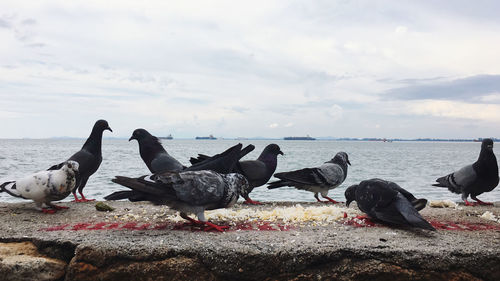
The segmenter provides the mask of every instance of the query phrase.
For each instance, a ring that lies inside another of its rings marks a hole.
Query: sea
[[[243,159],[256,159],[266,145],[273,143],[278,144],[286,155],[278,157],[278,164],[276,172],[280,172],[318,166],[334,157],[337,152],[342,151],[346,152],[352,165],[348,169],[348,175],[343,184],[328,193],[335,200],[345,201],[344,192],[346,188],[363,180],[374,178],[380,178],[395,182],[415,195],[430,200],[440,200],[449,199],[456,202],[460,202],[460,195],[451,193],[445,188],[435,187],[431,185],[438,178],[476,161],[480,150],[481,142],[416,142],[406,141],[402,142],[362,141],[335,141],[321,140],[309,141],[277,140],[198,140],[175,139],[162,141],[163,145],[169,153],[183,164],[189,166],[189,158],[200,153],[210,155],[218,153],[240,142],[244,145],[253,144],[257,148]],[[38,171],[44,170],[65,160],[81,148],[86,139],[0,139],[0,182],[15,180]],[[85,197],[100,200],[111,192],[127,189],[110,181],[113,177],[119,175],[133,177],[150,174],[139,155],[138,142],[124,139],[108,139],[104,138],[102,146],[103,161],[98,171],[90,178],[84,190]],[[254,189],[250,196],[253,200],[268,202],[281,201],[314,202],[313,193],[288,187],[270,190],[263,186]],[[500,187],[491,192],[478,196],[482,201],[500,201]],[[12,197],[5,193],[0,193],[0,202],[19,202],[25,200]],[[69,201],[74,198],[70,195],[64,201]]]

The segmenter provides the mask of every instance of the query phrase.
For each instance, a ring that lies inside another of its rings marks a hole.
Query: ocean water
[[[331,159],[338,151],[347,151],[352,166],[349,166],[348,175],[344,183],[336,189],[330,191],[329,196],[337,200],[345,201],[344,192],[347,187],[363,180],[376,177],[393,181],[418,196],[430,199],[449,199],[460,202],[460,195],[450,193],[446,188],[441,188],[430,186],[437,178],[475,161],[480,151],[480,143],[466,142],[385,142],[327,141],[242,140],[243,145],[254,144],[257,148],[243,159],[255,159],[266,145],[273,142],[280,146],[285,155],[278,157],[277,172],[316,166]],[[0,182],[16,179],[47,168],[63,161],[80,149],[85,140],[74,139],[12,140],[0,139]],[[103,139],[103,161],[98,171],[90,178],[84,190],[85,197],[101,200],[108,194],[126,188],[110,182],[115,175],[132,176],[139,176],[150,173],[139,155],[137,141]],[[189,165],[189,158],[200,153],[211,155],[218,153],[237,143],[236,140],[174,140],[161,141],[168,152],[185,165]],[[271,190],[260,186],[251,193],[251,199],[263,201],[315,201],[312,193],[288,187]],[[500,201],[500,187],[478,197],[486,201]],[[0,201],[5,202],[24,201],[0,192]],[[74,199],[71,194],[64,202]]]

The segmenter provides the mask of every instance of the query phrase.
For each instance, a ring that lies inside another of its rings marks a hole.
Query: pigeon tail
[[[274,189],[286,186],[289,186],[290,183],[282,180],[277,180],[279,181],[276,181],[268,183],[268,184],[267,188],[270,189]]]
[[[431,185],[434,186],[440,187],[444,187],[448,188],[448,190],[454,193],[458,193],[458,194],[462,193],[460,186],[458,186],[455,182],[453,174],[449,174],[449,175],[441,177],[437,179],[436,180],[437,183]]]
[[[0,193],[3,192],[5,192],[10,195],[14,197],[23,198],[16,190],[15,187],[16,189],[15,181],[8,181],[10,182],[6,182],[0,185]]]
[[[239,152],[239,154],[238,158],[240,159],[247,155],[248,153],[252,152],[255,148],[255,146],[251,144],[248,145]]]
[[[395,201],[395,206],[396,208],[408,223],[412,226],[433,231],[437,230],[428,222],[423,218],[413,206],[413,205],[409,204],[408,200],[401,195],[398,195]]]

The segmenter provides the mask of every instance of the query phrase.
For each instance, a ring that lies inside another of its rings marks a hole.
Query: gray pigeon
[[[79,165],[77,162],[69,160],[63,163],[60,169],[43,171],[38,172],[15,181],[6,182],[0,185],[0,192],[5,192],[12,196],[25,199],[30,199],[34,201],[36,205],[36,209],[46,213],[53,213],[60,209],[66,209],[69,207],[58,206],[50,202],[61,200],[67,197],[75,186],[76,180],[76,174],[78,173]],[[42,208],[44,204],[52,209]]]
[[[81,150],[72,155],[68,160],[72,160],[79,163],[79,175],[76,180],[77,180],[76,184],[72,192],[76,202],[82,202],[93,201],[96,199],[87,199],[83,194],[83,188],[85,187],[89,177],[97,171],[102,161],[102,151],[101,153],[103,131],[106,130],[112,131],[106,120],[98,120],[94,125],[91,133],[81,149]],[[64,162],[57,165],[51,166],[48,170],[60,169]],[[76,192],[77,188],[81,196],[81,200],[77,197]]]
[[[340,203],[328,197],[328,191],[337,187],[344,181],[347,175],[348,165],[351,165],[349,161],[347,153],[343,152],[338,152],[334,158],[318,167],[304,169],[287,172],[276,173],[274,176],[280,179],[280,180],[269,183],[268,189],[272,189],[287,186],[292,186],[298,189],[314,192],[314,196],[318,202],[323,202],[317,197],[319,192],[322,196],[322,197],[333,203]]]
[[[256,160],[246,160],[238,162],[232,172],[239,173],[245,176],[249,182],[249,187],[248,194],[255,188],[263,185],[267,183],[275,171],[277,166],[277,155],[283,155],[283,153],[277,144],[269,144],[264,149],[260,155]],[[200,154],[199,153],[198,158],[191,158],[191,163],[195,164],[199,161],[211,157]],[[249,204],[261,204],[260,202],[254,201],[247,196],[244,203]],[[254,148],[253,144],[248,146],[253,148]]]
[[[147,166],[151,173],[156,173],[164,171],[180,171],[185,168],[180,162],[173,157],[165,150],[160,141],[157,137],[152,135],[145,129],[140,128],[135,130],[129,140],[130,141],[134,139],[138,141],[140,155],[144,162]]]
[[[204,210],[210,210],[230,207],[235,204],[238,199],[239,195],[245,196],[248,186],[248,182],[244,176],[234,173],[226,174],[222,174],[207,170],[200,171],[168,172],[135,178],[116,176],[112,181],[132,189],[132,191],[119,191],[111,194],[105,197],[106,200],[118,200],[127,198],[132,201],[145,200],[161,205],[166,205],[173,209],[180,211],[180,216],[195,225],[204,225],[208,227],[204,230],[214,229],[218,231],[222,231],[228,227],[216,225],[207,221],[204,215]],[[194,213],[198,218],[198,221],[187,216]]]
[[[477,204],[482,205],[493,205],[493,203],[481,201],[475,197],[483,193],[492,191],[499,184],[499,173],[497,161],[493,151],[493,139],[484,139],[482,142],[480,154],[476,162],[466,166],[457,171],[437,179],[438,184],[433,184],[433,186],[446,187],[453,193],[462,194],[462,199],[467,206],[473,206]],[[470,203],[467,199],[469,195],[477,202]]]
[[[395,187],[392,182],[378,179],[363,180],[359,185],[354,185],[347,188],[345,192],[346,203],[347,207],[352,201],[356,201],[359,209],[372,218],[388,224],[415,227],[435,231],[435,228],[420,215],[414,206],[403,193],[399,192],[399,186]]]

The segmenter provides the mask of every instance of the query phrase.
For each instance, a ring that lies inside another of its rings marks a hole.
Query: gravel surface
[[[103,202],[116,210],[109,212],[96,211],[95,202],[81,203],[65,203],[60,204],[71,208],[52,214],[43,214],[35,210],[33,203],[0,203],[0,215],[3,221],[0,236],[1,242],[32,241],[48,256],[64,260],[69,263],[66,279],[84,280],[90,276],[102,278],[121,278],[111,271],[124,261],[153,263],[164,272],[165,259],[187,257],[193,268],[202,267],[197,274],[204,279],[286,279],[318,277],[341,279],[362,279],[361,272],[382,278],[384,273],[397,271],[404,278],[424,279],[428,278],[447,279],[458,276],[468,279],[500,280],[500,216],[500,203],[493,206],[445,208],[426,208],[420,213],[440,229],[435,232],[402,228],[392,228],[378,224],[371,226],[362,220],[353,219],[361,213],[356,208],[334,207],[319,210],[328,213],[322,222],[298,213],[299,218],[308,217],[304,222],[277,217],[268,221],[262,220],[258,215],[276,211],[310,209],[318,212],[317,207],[330,206],[325,204],[283,202],[256,206],[236,205],[232,210],[238,215],[251,211],[254,217],[231,220],[231,213],[220,215],[214,222],[231,227],[224,233],[202,231],[199,227],[183,226],[175,212],[163,206],[155,206],[148,203],[114,202]],[[91,271],[81,265],[91,265]],[[173,261],[169,260],[168,265],[171,269]],[[432,274],[449,274],[440,277]]]

